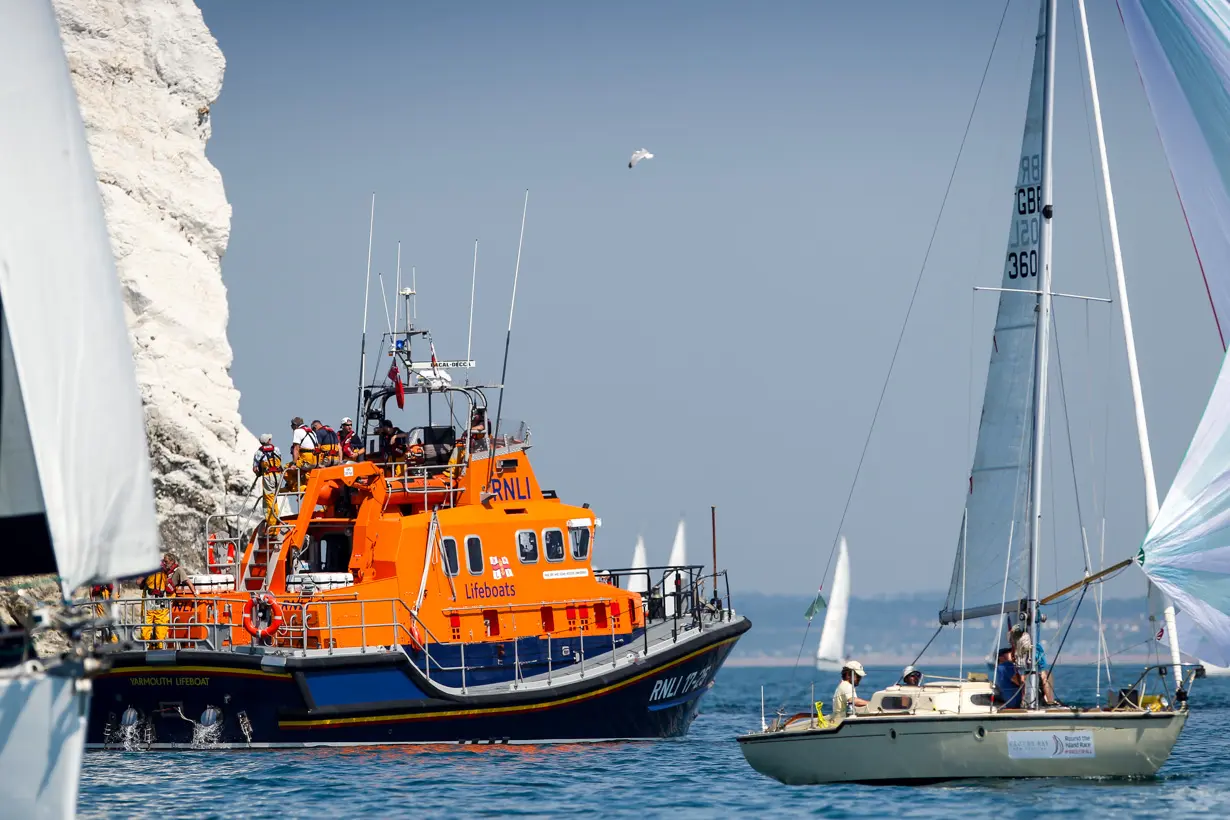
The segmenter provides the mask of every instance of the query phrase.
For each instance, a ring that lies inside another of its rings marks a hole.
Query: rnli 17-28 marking
[[[680,675],[662,679],[656,681],[649,698],[650,703],[670,700],[685,695],[702,687],[706,682],[712,669],[711,663],[700,670],[684,675]]]

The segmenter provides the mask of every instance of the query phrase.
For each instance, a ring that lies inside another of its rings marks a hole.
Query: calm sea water
[[[1171,758],[1157,778],[1141,781],[993,781],[914,787],[827,786],[790,788],[755,773],[744,761],[733,736],[759,726],[761,684],[771,711],[790,691],[790,711],[804,711],[812,681],[827,702],[836,676],[805,670],[727,668],[720,673],[688,737],[679,740],[635,743],[489,747],[457,746],[298,750],[294,751],[90,753],[86,757],[79,808],[81,817],[277,817],[596,816],[787,816],[940,818],[988,816],[1037,818],[1059,815],[1181,817],[1230,814],[1230,679],[1197,681],[1192,694],[1193,714]],[[1092,669],[1059,669],[1059,696],[1070,702],[1091,702],[1094,684]],[[899,669],[871,669],[863,690],[892,683]]]

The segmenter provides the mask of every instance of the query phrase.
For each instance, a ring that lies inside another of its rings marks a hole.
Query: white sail
[[[644,570],[647,566],[647,554],[643,538],[639,534],[634,549],[631,566],[632,570]],[[646,574],[634,574],[629,577],[627,587],[629,591],[645,594],[649,587],[649,580]]]
[[[1230,665],[1230,356],[1224,361],[1211,397],[1185,457],[1158,514],[1143,543],[1138,558],[1149,579],[1176,602],[1205,637],[1203,657],[1222,665]],[[1178,637],[1188,643],[1182,632]]]
[[[846,659],[844,654],[846,626],[850,591],[850,575],[847,542],[843,535],[840,542],[831,595],[827,606],[823,629],[817,651],[817,668],[826,671],[839,671]]]
[[[43,0],[0,4],[0,391],[0,540],[0,576],[49,572],[59,573],[65,592],[91,580],[135,575],[158,565],[158,542],[143,417],[117,276],[94,172],[53,9]]]
[[[998,308],[975,454],[969,481],[965,515],[959,534],[950,590],[940,617],[942,623],[1000,613],[1006,600],[1008,609],[1015,612],[1017,600],[1027,597],[1028,559],[1029,474],[1033,434],[1032,414],[1037,298],[1038,281],[1041,210],[1045,16],[1040,19],[1024,132],[1015,188],[1012,195],[1011,220]]]
[[[687,566],[685,523],[682,518],[678,525],[667,565],[671,567]],[[664,582],[666,597],[666,614],[669,618],[675,614],[676,602],[674,595],[677,582],[681,588],[689,580],[684,573],[669,570],[664,577]]]
[[[71,818],[75,815],[88,712],[89,690],[75,675],[42,672],[33,661],[28,668],[0,671],[0,786],[3,790],[0,816],[28,818]]]
[[[685,566],[687,563],[687,555],[685,529],[685,522],[681,518],[677,528],[668,562],[668,566]]]

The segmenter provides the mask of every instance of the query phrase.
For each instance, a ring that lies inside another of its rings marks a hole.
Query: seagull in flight
[[[654,155],[644,148],[642,148],[634,152],[631,157],[628,165],[629,169],[635,167],[641,160],[654,158]]]

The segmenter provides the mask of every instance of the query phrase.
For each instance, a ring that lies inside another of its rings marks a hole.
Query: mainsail
[[[850,588],[850,575],[847,543],[843,535],[840,541],[832,591],[817,652],[817,665],[822,669],[839,669],[845,660],[845,637]]]
[[[1230,332],[1230,119],[1230,4],[1223,0],[1119,0],[1121,14],[1199,259],[1223,347]]]
[[[1033,390],[1041,212],[1045,18],[1044,12],[1040,20],[1022,146],[1012,202],[1012,214],[994,333],[976,448],[950,589],[940,619],[942,623],[1001,613],[1005,604],[1013,612],[1018,601],[1027,596],[1029,533],[1028,529],[1030,460],[1033,438]]]
[[[134,575],[158,565],[158,542],[143,416],[115,266],[84,130],[53,11],[47,2],[19,2],[0,5],[0,262],[0,544],[0,576],[57,572],[66,592],[91,580]]]

